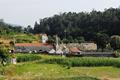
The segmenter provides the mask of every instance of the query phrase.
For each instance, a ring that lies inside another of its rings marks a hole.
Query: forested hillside
[[[32,34],[28,32],[28,28],[25,28],[21,26],[9,24],[4,22],[1,18],[0,21],[0,46],[3,45],[9,47],[9,46],[11,43],[12,42],[15,40],[16,43],[31,43],[37,41],[35,42],[39,42],[39,37],[37,37]]]
[[[109,36],[117,34],[119,35],[120,33],[119,28],[120,30],[120,8],[109,8],[111,9],[106,9],[106,10],[102,12],[93,10],[93,11],[89,13],[85,12],[75,13],[74,11],[72,14],[72,12],[60,14],[59,15],[55,15],[52,17],[45,18],[40,20],[40,23],[37,23],[36,21],[34,28],[34,32],[37,33],[47,33],[51,35],[58,34],[59,36],[64,37],[64,36],[66,30],[67,35],[71,35],[74,39],[75,38],[79,36],[83,36],[88,39],[93,39],[92,35],[96,35],[96,33],[104,33],[108,35]]]
[[[34,28],[32,30],[32,28],[29,24],[28,27],[23,29],[21,26],[14,26],[6,23],[2,21],[0,21],[0,37],[13,38],[11,39],[16,38],[17,42],[21,42],[25,42],[26,40],[27,39],[22,39],[22,41],[21,40],[21,34],[16,36],[15,34],[22,33],[22,35],[25,35],[29,33],[39,34],[40,33],[45,33],[49,35],[49,40],[56,40],[52,37],[57,34],[60,38],[62,42],[69,43],[73,43],[71,42],[78,43],[85,42],[85,41],[89,42],[93,42],[97,43],[98,47],[103,49],[109,46],[111,49],[111,47],[114,49],[119,49],[120,47],[120,27],[120,8],[108,8],[110,9],[106,9],[103,11],[98,11],[94,10],[90,12],[82,12],[78,13],[74,12],[63,13],[56,15],[55,15],[51,17],[47,17],[43,19],[39,19],[41,20],[39,22],[35,22]],[[26,41],[31,42],[33,41],[32,39],[34,38],[31,38],[32,41]],[[113,35],[117,35],[118,36],[113,36]],[[28,34],[27,36],[29,36]],[[31,34],[30,36],[32,36]]]
[[[0,37],[2,37],[6,38],[4,37],[8,38],[17,33],[22,33],[23,31],[22,26],[16,26],[9,24],[5,23],[4,21],[0,20]]]
[[[42,19],[40,19],[40,22],[35,22],[34,31],[32,32],[37,33],[46,33],[52,36],[56,34],[64,41],[65,41],[65,39],[69,40],[69,42],[79,42],[84,41],[84,38],[87,41],[93,41],[97,43],[100,46],[104,46],[104,48],[106,44],[109,43],[109,38],[113,35],[120,35],[120,8],[108,8],[110,9],[105,9],[103,12],[94,10],[90,12],[82,12],[78,13],[72,12],[64,13],[57,15],[51,16],[53,17],[49,17]],[[102,45],[101,44],[101,43],[105,43]]]

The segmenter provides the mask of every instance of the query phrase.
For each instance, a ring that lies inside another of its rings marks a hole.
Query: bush
[[[114,51],[115,57],[120,57],[120,53],[118,51]]]
[[[32,40],[30,39],[18,39],[17,38],[16,43],[32,43]]]
[[[40,60],[41,58],[39,55],[35,54],[19,54],[21,55],[17,55],[17,62],[24,62],[31,61]]]
[[[3,66],[7,64],[8,63],[9,63],[10,56],[8,52],[7,53],[7,49],[3,48],[3,46],[0,46],[1,47],[0,50],[0,59],[1,63]]]
[[[77,58],[73,57],[75,58],[58,58],[57,60],[57,58],[45,60],[44,62],[47,63],[56,64],[60,64],[69,66],[74,67],[87,66],[87,67],[100,66],[111,66],[120,67],[120,59],[118,58],[102,58],[88,57],[79,58],[75,57]]]

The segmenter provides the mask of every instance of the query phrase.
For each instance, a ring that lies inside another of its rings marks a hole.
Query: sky
[[[35,21],[40,21],[38,20],[46,17],[54,16],[53,15],[65,12],[79,12],[84,11],[89,12],[93,10],[94,9],[98,11],[102,11],[106,8],[114,7],[115,8],[120,7],[120,0],[0,0],[0,19],[4,19],[4,21],[8,23],[20,25],[26,27],[27,25],[31,25],[33,28]]]

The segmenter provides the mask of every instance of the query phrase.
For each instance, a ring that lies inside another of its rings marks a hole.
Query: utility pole
[[[58,42],[58,36],[56,34],[56,51],[57,51],[59,47]]]
[[[13,39],[13,50],[14,50],[16,39],[15,41],[15,36]]]
[[[15,53],[14,52],[15,48],[14,50],[15,46],[15,36],[13,39],[13,44],[12,57],[11,62],[12,64],[16,64],[17,61],[16,60]]]

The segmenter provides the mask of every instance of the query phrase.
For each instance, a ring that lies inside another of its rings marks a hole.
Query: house
[[[93,43],[81,43],[80,45],[80,49],[84,51],[96,51],[97,49],[97,44]]]
[[[96,51],[97,49],[97,44],[93,43],[88,43],[90,42],[86,43],[79,43],[81,44],[77,43],[69,43],[66,45],[68,48],[72,47],[76,47],[80,49],[82,51]]]
[[[48,38],[47,34],[41,34],[42,38],[42,43],[46,43],[48,40]]]
[[[41,38],[40,42],[45,43],[48,41],[48,37],[47,34],[35,34],[35,36],[40,37],[41,37]]]
[[[55,52],[55,49],[52,49],[47,53],[51,54],[55,54],[56,50]]]
[[[46,44],[40,43],[19,43],[15,44],[15,52],[30,52],[28,53],[35,52],[49,52],[52,48],[53,50],[53,46],[50,44],[44,43]]]
[[[81,54],[81,51],[76,47],[73,47],[69,48],[70,55],[71,54]]]
[[[59,54],[63,54],[63,51],[60,49],[59,49],[54,53]]]

